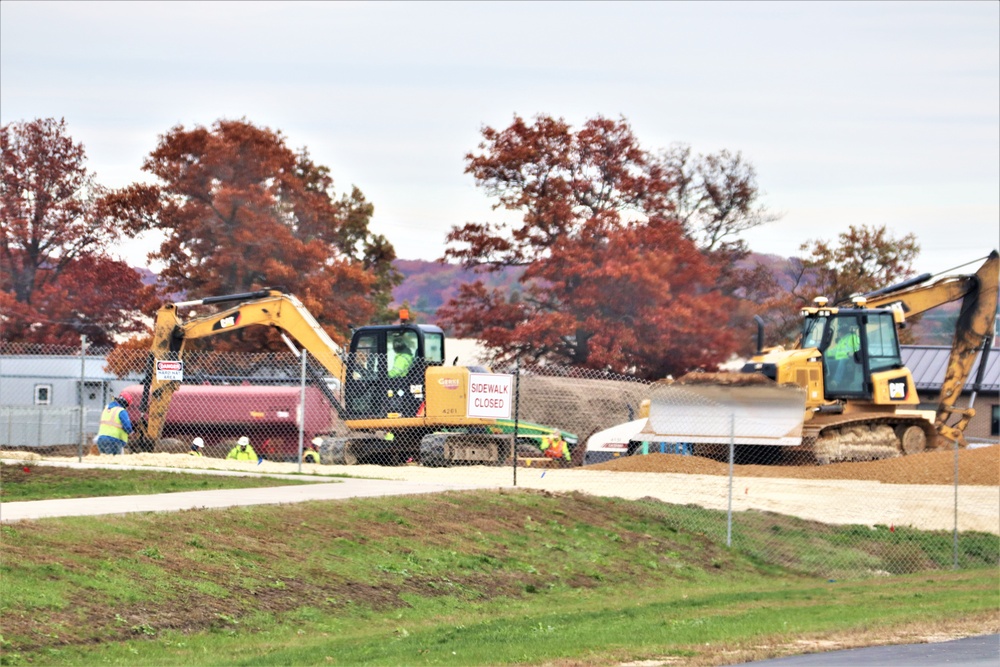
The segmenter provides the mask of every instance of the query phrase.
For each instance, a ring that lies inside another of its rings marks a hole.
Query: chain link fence
[[[833,576],[845,569],[900,572],[999,559],[1000,478],[996,443],[964,450],[955,445],[871,461],[870,440],[888,441],[893,430],[883,424],[841,430],[836,458],[818,457],[815,439],[803,436],[801,395],[760,386],[682,385],[559,366],[518,366],[492,370],[511,376],[510,419],[466,418],[469,370],[455,366],[423,366],[419,359],[403,370],[391,354],[344,357],[344,377],[335,377],[307,355],[189,352],[177,366],[158,367],[146,352],[26,348],[7,345],[0,348],[0,446],[8,459],[25,450],[44,457],[91,457],[102,411],[116,395],[128,398],[128,413],[135,427],[123,460],[176,467],[248,466],[258,470],[338,474],[585,493],[654,503],[666,521],[723,539],[736,548],[761,554],[789,548],[789,531],[821,561],[825,544],[859,544],[857,559],[849,563],[823,563],[817,568]],[[874,553],[859,546],[879,530],[893,536]],[[932,550],[913,536],[911,530],[932,531],[939,539]]]

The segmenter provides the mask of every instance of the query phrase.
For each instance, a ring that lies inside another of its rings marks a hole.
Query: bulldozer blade
[[[805,410],[806,393],[801,387],[772,384],[749,386],[713,384],[674,385],[655,385],[650,399],[649,418],[643,430],[632,439],[648,441],[684,444],[688,443],[757,445],[796,446],[801,444]]]

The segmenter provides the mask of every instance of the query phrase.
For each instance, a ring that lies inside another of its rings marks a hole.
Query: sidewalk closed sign
[[[512,413],[513,395],[513,376],[505,374],[494,374],[470,373],[470,379],[468,395],[467,413],[468,417],[509,419]]]
[[[156,360],[156,379],[159,381],[183,381],[183,361]]]

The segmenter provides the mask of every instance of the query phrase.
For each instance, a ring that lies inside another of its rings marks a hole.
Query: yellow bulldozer
[[[854,298],[850,305],[832,304],[820,296],[800,312],[803,320],[800,337],[792,349],[764,346],[763,321],[758,317],[757,352],[738,373],[689,373],[672,384],[656,384],[641,416],[648,416],[644,429],[631,440],[691,444],[695,453],[720,457],[729,443],[747,453],[756,451],[760,456],[743,456],[744,460],[766,460],[769,453],[808,453],[818,463],[888,458],[953,445],[967,446],[964,432],[975,410],[955,406],[980,351],[982,355],[976,382],[980,382],[995,331],[1000,277],[1000,256],[994,250],[974,274],[945,276],[937,279],[927,274]],[[911,372],[902,363],[897,331],[911,317],[947,303],[961,300],[949,361],[938,399],[934,404],[921,404]],[[782,447],[778,450],[761,451],[760,447]]]

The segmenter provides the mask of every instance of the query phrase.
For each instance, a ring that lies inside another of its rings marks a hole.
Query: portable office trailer
[[[120,378],[104,370],[106,359],[102,356],[87,356],[81,361],[80,355],[0,355],[0,444],[6,448],[72,445],[81,443],[80,411],[82,407],[84,439],[88,443],[97,431],[101,412],[106,404],[119,392],[139,379],[138,375]]]

